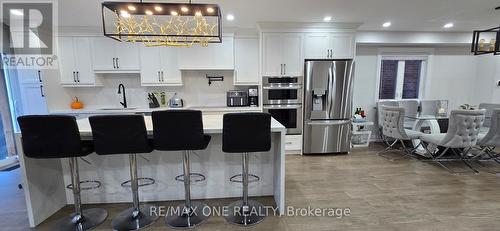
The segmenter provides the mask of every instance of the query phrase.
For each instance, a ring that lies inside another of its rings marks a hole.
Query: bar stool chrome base
[[[165,224],[172,228],[177,229],[192,228],[197,226],[205,222],[209,218],[209,214],[210,210],[206,210],[204,215],[204,208],[208,208],[207,204],[201,202],[191,201],[191,211],[189,212],[183,211],[186,207],[185,203],[180,204],[176,206],[176,210],[178,208],[179,214],[175,213],[168,213],[165,219]]]
[[[117,231],[121,231],[138,230],[142,228],[146,227],[154,223],[159,217],[159,216],[150,213],[152,206],[148,205],[141,205],[139,211],[137,211],[132,207],[122,212],[112,220],[113,230]]]
[[[105,209],[97,208],[92,208],[90,209],[83,210],[83,216],[79,217],[76,217],[75,214],[71,214],[71,215],[58,220],[54,222],[50,225],[50,230],[67,231],[71,231],[80,230],[78,231],[88,230],[92,229],[104,222],[108,215],[107,211]]]
[[[248,206],[247,212],[244,212],[243,207],[243,200],[239,200],[232,203],[228,206],[228,213],[225,217],[226,221],[229,223],[240,226],[250,226],[255,225],[261,222],[266,217],[267,213],[263,205],[259,202],[252,200],[248,200],[247,206]]]

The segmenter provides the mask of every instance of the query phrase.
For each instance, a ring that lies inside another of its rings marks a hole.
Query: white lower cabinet
[[[141,86],[182,86],[181,72],[178,67],[177,58],[178,48],[172,47],[141,47],[140,52],[140,64]]]
[[[286,135],[285,138],[285,150],[286,154],[301,154],[302,150],[302,135]]]

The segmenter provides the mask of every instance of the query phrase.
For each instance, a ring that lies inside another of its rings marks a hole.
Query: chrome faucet
[[[125,86],[123,84],[119,84],[118,89],[118,94],[122,94],[122,88],[123,90],[123,102],[120,102],[121,105],[125,108],[127,108],[127,102],[126,97]]]

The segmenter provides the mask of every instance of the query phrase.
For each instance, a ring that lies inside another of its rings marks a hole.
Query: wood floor
[[[351,216],[341,218],[327,217],[268,217],[259,225],[245,229],[227,224],[222,217],[213,217],[195,230],[316,230],[387,230],[500,230],[500,177],[482,171],[479,175],[469,174],[452,175],[443,169],[432,164],[412,159],[389,161],[375,154],[382,147],[376,146],[369,149],[356,149],[350,155],[330,156],[310,156],[288,155],[286,161],[286,206],[325,208],[350,208]],[[21,191],[17,189],[18,172],[0,173],[0,207],[0,230],[28,230],[24,199]],[[123,204],[99,206],[108,209],[110,215],[107,221],[95,230],[110,230],[111,218],[128,206]],[[47,230],[47,223],[70,212],[71,208],[67,207],[56,214],[35,230]],[[146,230],[169,230],[164,224],[162,219]],[[228,204],[232,199],[205,201],[212,206]],[[256,198],[266,204],[272,204],[272,198]],[[172,203],[158,203],[171,206]]]

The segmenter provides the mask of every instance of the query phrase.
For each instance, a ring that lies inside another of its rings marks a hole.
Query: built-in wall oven
[[[263,82],[263,104],[302,104],[302,94],[303,96],[302,87],[302,77],[264,77]]]
[[[303,93],[302,88],[302,77],[263,77],[263,107],[264,111],[271,114],[273,118],[274,118],[281,123],[287,128],[287,134],[302,134],[302,97]]]

